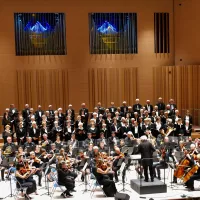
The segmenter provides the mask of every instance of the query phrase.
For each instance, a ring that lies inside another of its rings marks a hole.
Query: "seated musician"
[[[55,143],[51,143],[51,148],[49,152],[50,154],[54,154],[59,153],[59,149],[57,149]]]
[[[108,138],[108,143],[110,150],[114,150],[114,148],[117,144],[118,137],[117,139],[115,132],[116,131],[112,131],[111,135],[112,136]]]
[[[92,159],[93,157],[93,143],[89,144],[89,145],[85,153],[88,158]]]
[[[157,179],[161,180],[160,173],[160,169],[164,169],[168,167],[167,163],[169,160],[169,156],[167,150],[163,147],[165,146],[161,146],[160,150],[159,151],[159,156],[160,158],[159,163],[154,163],[153,165],[153,169],[154,177],[159,178]],[[157,171],[157,176],[156,174]]]
[[[89,148],[87,147],[91,144],[94,144],[94,139],[92,137],[92,133],[88,132],[87,135],[87,139],[85,139],[85,148]]]
[[[59,135],[56,136],[56,141],[54,142],[56,146],[57,149],[61,149],[63,146],[63,142],[61,140]]]
[[[67,142],[69,143],[67,144],[72,146],[72,150],[73,149],[78,147],[78,139],[77,141],[75,133],[73,133],[71,135],[71,139]]]
[[[60,195],[65,198],[67,196],[74,196],[69,192],[72,191],[73,191],[75,186],[75,182],[73,177],[71,177],[68,173],[69,167],[67,162],[63,161],[59,164],[57,171],[58,175],[58,184],[61,185],[65,186],[66,188],[66,190]]]
[[[2,152],[0,148],[0,163],[2,166],[0,167],[1,173],[1,181],[5,181],[4,176],[5,171],[5,167],[6,167],[8,166],[4,166],[2,165],[3,163],[4,158],[5,158],[3,154],[2,156]]]
[[[41,186],[42,186],[41,182],[42,176],[42,170],[40,168],[42,164],[41,160],[36,157],[34,152],[30,152],[30,157],[32,165],[31,163],[31,165],[36,168],[35,176],[36,174],[38,177],[38,185]]]
[[[15,153],[16,149],[16,145],[12,142],[12,138],[11,137],[7,137],[7,142],[3,145],[2,150],[3,155],[7,157],[13,157]]]
[[[106,145],[107,147],[107,142],[105,137],[104,132],[100,132],[100,136],[97,140],[97,145],[99,146],[101,141],[102,142],[103,142],[105,147]]]
[[[35,156],[38,157],[41,155],[41,146],[37,145],[35,148],[35,152],[34,150],[35,153]]]
[[[20,187],[19,185],[20,183],[21,187],[25,187],[27,188],[26,190],[25,199],[27,200],[31,199],[29,195],[30,194],[34,192],[36,192],[36,188],[33,182],[35,180],[31,181],[30,181],[29,177],[33,174],[33,171],[26,171],[24,167],[24,165],[19,163],[18,165],[17,163],[15,175],[18,182],[17,185],[18,189]]]
[[[186,182],[186,186],[189,190],[190,191],[194,191],[195,190],[194,187],[194,180],[199,180],[200,178],[200,154],[197,154],[197,158],[196,162],[198,167],[198,169],[194,175],[190,176],[189,180]]]
[[[114,196],[117,192],[116,186],[113,180],[113,172],[111,166],[107,166],[106,164],[102,162],[102,160],[99,161],[98,159],[99,159],[97,155],[95,158],[96,162],[96,166],[93,166],[92,171],[97,180],[100,185],[103,185],[103,190],[107,197],[114,197]]]
[[[107,153],[108,152],[108,148],[106,146],[105,148],[105,144],[102,140],[99,144],[99,152],[106,152]]]
[[[124,159],[124,153],[123,155],[118,147],[115,147],[115,153],[113,155],[114,158],[113,163],[112,169],[114,172],[115,182],[116,182],[120,181],[118,180],[118,176],[117,171],[120,169],[121,165],[122,164],[119,165],[118,161],[119,163],[120,159]]]
[[[51,145],[52,141],[48,139],[48,135],[47,134],[43,134],[43,141],[42,139],[41,144],[42,148],[44,148],[48,153],[50,151],[51,147]]]
[[[124,140],[125,144],[125,146],[130,147],[134,147],[132,146],[136,145],[136,141],[133,137],[133,134],[130,130],[127,134],[127,136]]]
[[[190,169],[194,166],[195,162],[194,160],[197,160],[197,155],[198,153],[196,149],[195,144],[191,144],[190,147],[190,151],[185,149],[184,151],[184,155],[183,156],[179,162],[176,162],[176,169],[174,173],[174,182],[177,182],[177,178],[183,178],[186,173]],[[189,183],[187,182],[184,184],[191,189],[191,187],[187,185]]]
[[[26,149],[29,149],[29,151],[34,151],[35,149],[35,145],[33,141],[32,143],[32,138],[31,137],[27,137],[27,142],[24,143],[24,151],[26,151]]]

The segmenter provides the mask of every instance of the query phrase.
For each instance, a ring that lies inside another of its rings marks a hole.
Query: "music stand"
[[[44,193],[39,196],[47,195],[50,196],[51,195],[49,189],[49,181],[47,177],[47,174],[50,166],[50,162],[48,162],[47,164],[46,162],[46,167],[44,168],[46,168],[44,173],[45,177],[45,187],[47,188],[47,192]]]
[[[130,192],[132,191],[127,190],[125,187],[125,185],[129,184],[125,182],[125,177],[126,179],[125,175],[126,177],[126,165],[124,161],[121,165],[120,170],[121,172],[122,170],[122,181],[123,189],[119,191],[122,192],[120,191],[127,192],[125,191]]]
[[[10,167],[8,170],[8,172],[7,176],[9,180],[10,184],[10,194],[3,198],[0,199],[6,199],[8,197],[13,197],[12,188],[12,181],[11,172],[11,168],[12,168],[14,167]]]
[[[83,194],[88,191],[91,191],[87,189],[87,185],[89,185],[86,178],[86,171],[88,164],[88,162],[86,162],[82,170],[83,171],[85,172],[84,182],[85,186],[85,189],[83,190]]]

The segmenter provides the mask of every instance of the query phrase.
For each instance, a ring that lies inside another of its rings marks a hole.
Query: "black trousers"
[[[154,177],[153,169],[153,165],[143,165],[144,171],[145,180],[148,180],[149,179],[148,172],[148,168],[149,170],[151,179],[155,178]]]
[[[26,178],[27,182],[31,182],[33,185],[34,193],[37,189],[37,185],[36,182],[31,175],[29,178],[28,176],[27,180]]]
[[[66,191],[63,192],[65,193],[69,191],[74,189],[75,185],[75,181],[74,180],[70,178],[66,178],[64,182],[58,182],[58,184],[66,187]]]
[[[40,186],[41,182],[42,176],[42,171],[40,170],[38,171],[34,174],[38,176],[38,183]]]
[[[186,183],[186,185],[190,188],[194,188],[194,180],[199,180],[200,178],[200,174],[194,174],[194,175],[190,177],[190,178]]]
[[[166,169],[168,167],[167,163],[162,162],[158,162],[160,163],[153,164],[153,168],[154,176],[156,176],[156,170],[157,172],[158,177],[160,177],[160,169]]]

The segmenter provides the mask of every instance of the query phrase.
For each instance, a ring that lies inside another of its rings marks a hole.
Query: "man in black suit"
[[[26,122],[27,124],[28,120],[28,117],[30,113],[30,111],[29,104],[25,104],[25,108],[26,109],[22,110],[22,114],[23,118]]]
[[[10,104],[10,106],[9,113],[8,113],[11,120],[11,130],[13,130],[12,127],[13,129],[12,125],[14,125],[15,129],[16,132],[17,128],[17,124],[18,112],[17,107],[16,109],[14,104]]]
[[[151,117],[151,115],[153,110],[153,106],[150,104],[150,100],[147,100],[146,103],[145,108],[148,112]]]
[[[141,127],[139,126],[137,121],[134,121],[134,124],[131,124],[130,129],[133,134],[134,137],[136,138],[140,138],[140,137],[142,134]]]
[[[138,153],[141,153],[141,163],[144,169],[145,182],[148,182],[149,179],[148,174],[148,168],[149,168],[151,180],[152,182],[154,181],[153,164],[153,153],[155,150],[152,144],[148,141],[147,142],[147,137],[145,136],[141,136],[141,142],[138,146]]]
[[[120,108],[120,112],[122,117],[125,117],[126,112],[128,111],[127,102],[125,101],[123,101],[122,106]]]
[[[49,112],[49,115],[52,116],[54,116],[54,111],[52,105],[47,106],[49,107],[49,111],[48,109]]]
[[[71,118],[71,119],[74,123],[75,117],[75,111],[72,107],[72,104],[69,104],[68,109],[66,111],[66,115],[67,117],[70,112]]]
[[[137,100],[136,98],[135,103],[133,106],[133,111],[138,113],[139,115],[140,112],[140,108],[141,110],[142,106],[139,102],[141,101],[138,99]]]
[[[82,103],[81,105],[81,109],[79,111],[79,115],[81,116],[81,120],[85,125],[87,127],[88,120],[89,114],[89,112],[87,108],[86,107],[85,103]]]
[[[64,121],[65,117],[63,113],[62,112],[62,108],[58,108],[58,114],[59,122],[59,126],[63,128],[64,126]]]
[[[38,109],[35,113],[35,119],[38,126],[39,126],[43,125],[41,124],[42,120],[42,115],[44,114],[44,110],[43,112],[41,105],[38,105]]]
[[[97,106],[98,112],[98,114],[102,114],[103,115],[105,111],[105,107],[104,109],[101,105],[101,102],[98,102]]]
[[[114,105],[114,102],[111,102],[111,106],[109,108],[109,112],[111,113],[112,119],[115,115],[115,111],[116,113],[117,109]]]
[[[189,124],[192,125],[193,124],[193,120],[191,114],[190,116],[190,111],[188,110],[187,109],[186,114],[183,119],[183,122],[185,125],[186,121],[189,121]]]
[[[169,101],[170,107],[170,109],[174,115],[175,110],[177,109],[177,105],[175,104],[174,99],[170,99]]]
[[[161,96],[160,98],[159,96],[158,101],[156,105],[158,106],[158,111],[164,110],[162,111],[164,111],[165,109],[165,105]]]
[[[192,130],[192,126],[189,121],[186,120],[184,126],[184,136],[191,136]]]

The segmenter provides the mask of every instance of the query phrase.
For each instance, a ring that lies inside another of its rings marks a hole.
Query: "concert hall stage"
[[[154,180],[154,182],[144,182],[144,180],[135,179],[131,179],[133,180],[130,180],[131,186],[131,188],[139,194],[147,194],[162,193],[166,193],[167,191],[167,185],[165,184],[161,181],[157,179]]]

